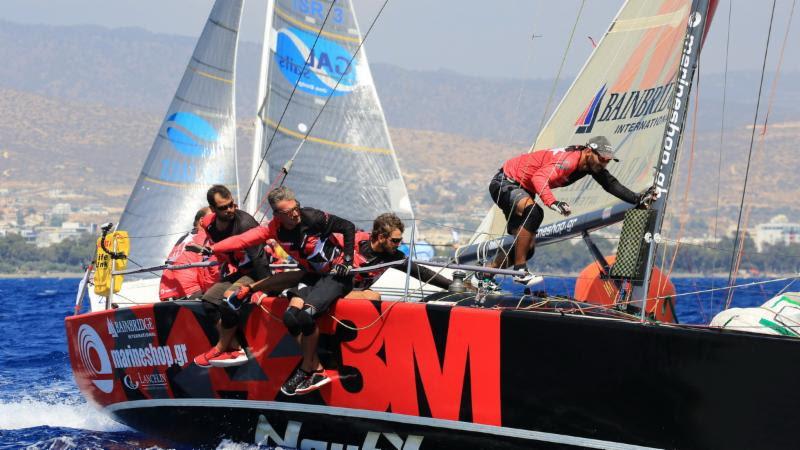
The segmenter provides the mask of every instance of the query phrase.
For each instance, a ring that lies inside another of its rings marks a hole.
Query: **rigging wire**
[[[513,110],[512,117],[518,117],[525,91],[529,81],[523,78],[520,82],[520,88],[516,103],[516,104]],[[523,67],[526,68],[531,68],[534,54],[535,40],[540,36],[533,33],[531,37],[531,49],[528,53],[527,61]],[[510,132],[510,142],[515,142],[515,131],[513,128]]]
[[[780,52],[775,74],[772,81],[771,88],[762,130],[759,134],[758,145],[755,155],[756,160],[753,166],[755,172],[760,166],[763,159],[764,153],[763,149],[765,144],[769,116],[773,106],[775,94],[777,90],[777,82],[780,76],[784,52],[787,43],[793,15],[796,0],[795,0],[792,5],[788,20],[787,26]],[[746,207],[743,222],[743,228],[746,229],[749,223],[749,219],[752,211],[752,203]],[[739,267],[744,254],[744,246],[742,245],[738,250],[735,272],[738,272]]]
[[[566,62],[569,50],[571,47],[576,30],[583,10],[586,2],[586,0],[582,0],[572,29],[558,70],[549,94],[547,102],[543,111],[538,130],[535,138],[530,150],[534,149],[538,140],[538,137],[541,133],[545,123],[546,118],[561,76],[561,74]]]
[[[742,229],[742,215],[744,207],[744,202],[747,192],[747,186],[749,177],[756,129],[765,73],[769,47],[774,20],[775,9],[777,0],[773,0],[769,25],[764,54],[754,119],[752,129],[744,180],[740,202],[734,246],[734,252],[731,256],[728,284],[729,287],[735,283],[736,277],[735,270],[738,270],[738,260],[744,249],[744,238]],[[727,295],[725,309],[729,308],[733,297],[733,291],[729,289]],[[739,257],[736,252],[739,247]]]
[[[306,131],[296,150],[290,159],[283,165],[280,185],[281,187],[288,176],[293,162],[303,147],[329,102],[340,85],[343,78],[349,71],[355,58],[360,51],[377,21],[388,4],[389,0],[385,0],[360,41],[353,54],[348,60],[345,68],[339,76],[335,85],[334,85],[313,121]],[[266,211],[261,215],[261,221],[266,215]],[[273,137],[278,132],[277,127]],[[266,157],[266,152],[262,160]]]
[[[375,17],[350,58],[349,58],[346,66],[342,73],[321,107],[314,120],[308,128],[294,153],[284,167],[291,167],[291,164],[302,149],[304,144],[324,111],[326,107],[341,83],[344,75],[348,73],[356,56],[357,56],[377,21],[387,5],[389,0],[385,0]],[[283,177],[284,181],[288,174],[288,170],[285,170]]]
[[[722,150],[724,146],[725,126],[725,119],[727,96],[729,58],[730,38],[731,24],[733,4],[734,0],[730,0],[729,5],[726,39],[722,101],[722,107],[720,127],[720,138],[718,156],[718,165],[715,212],[714,220],[713,235],[714,239],[717,239],[718,228],[719,210],[721,187]],[[714,297],[714,293],[711,294],[711,305],[713,305]],[[712,289],[714,286],[715,280],[712,279]]]
[[[242,203],[246,203],[261,168],[266,159],[267,154],[271,147],[280,126],[290,105],[303,74],[305,74],[311,58],[306,58],[301,71],[294,84],[291,92],[282,111],[274,131],[262,153],[262,157],[255,172],[255,174],[250,183],[247,190]],[[309,52],[313,52],[335,5],[337,0],[332,0],[330,6],[316,35],[313,43]],[[261,126],[265,125],[260,113],[258,116]],[[261,45],[267,45],[266,42]],[[262,205],[259,205],[259,210]]]

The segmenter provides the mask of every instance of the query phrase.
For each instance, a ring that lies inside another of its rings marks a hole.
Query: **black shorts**
[[[299,288],[292,288],[288,290],[288,296],[290,299],[294,297],[300,297],[307,304],[313,306],[314,310],[313,315],[315,318],[325,313],[336,300],[347,295],[353,288],[353,276],[340,277],[330,274],[322,274],[307,273],[300,282],[306,286]]]
[[[502,211],[508,222],[508,230],[515,230],[520,226],[523,218],[515,214],[516,205],[527,197],[534,201],[534,196],[521,187],[519,183],[506,177],[501,169],[492,179],[489,186],[489,190],[492,200]],[[508,231],[510,235],[512,231]]]

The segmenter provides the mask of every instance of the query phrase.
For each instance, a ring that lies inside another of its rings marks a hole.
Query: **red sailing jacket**
[[[165,270],[162,275],[159,290],[159,297],[162,301],[172,298],[181,298],[189,296],[197,292],[204,292],[220,279],[220,271],[218,266],[212,266],[178,270]],[[185,246],[191,242],[201,245],[207,245],[208,239],[204,229],[199,227],[196,234],[188,234],[173,247],[167,259],[171,264],[176,265],[195,263],[203,261],[203,256],[198,253],[185,250]],[[208,260],[214,260],[213,256]]]
[[[330,271],[333,264],[339,264],[343,262],[346,251],[345,236],[341,233],[324,231],[331,228],[331,223],[339,224],[333,227],[339,229],[343,224],[349,225],[351,234],[354,230],[352,223],[312,208],[302,208],[303,222],[296,228],[292,230],[283,230],[277,218],[271,219],[267,226],[259,226],[241,234],[232,236],[212,246],[212,251],[216,254],[240,251],[245,248],[256,245],[265,243],[272,238],[306,271],[318,273],[326,273]],[[359,258],[353,256],[353,263],[356,268]]]
[[[581,151],[567,151],[563,148],[536,151],[520,155],[505,162],[502,169],[506,176],[520,183],[521,187],[531,193],[538,194],[541,199],[549,208],[556,200],[550,189],[570,184],[576,180],[570,180],[570,175],[576,171],[581,155]]]

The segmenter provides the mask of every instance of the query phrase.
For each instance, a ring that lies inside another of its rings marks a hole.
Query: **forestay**
[[[358,51],[361,35],[350,1],[335,1],[329,14],[330,2],[300,2],[289,0],[277,0],[274,5],[270,31],[264,57],[268,59],[266,99],[257,103],[267,105],[260,111],[263,139],[254,158],[254,174],[257,188],[248,209],[269,213],[264,198],[272,182],[276,180],[285,164],[297,155],[283,184],[294,190],[303,205],[319,208],[354,221],[361,228],[369,227],[373,218],[383,212],[394,211],[403,218],[412,217],[410,204],[363,47]],[[259,170],[258,163],[266,153],[266,162]]]
[[[225,184],[235,192],[237,188],[235,141],[234,73],[242,0],[218,0],[214,5],[181,81],[120,220],[119,229],[128,231],[133,240],[129,260],[136,266],[155,266],[163,263],[176,239],[191,228],[195,212],[206,204],[205,193],[211,184]]]
[[[662,138],[664,134],[676,84],[676,75],[691,8],[691,0],[632,0],[625,3],[598,45],[532,146],[530,150],[554,149],[585,143],[593,136],[605,135],[617,149],[618,162],[611,162],[607,168],[622,184],[637,192],[652,186]],[[536,236],[539,243],[563,239],[587,230],[618,222],[630,205],[606,192],[588,176],[575,184],[553,191],[557,199],[569,203],[572,208],[572,216],[565,218],[546,208],[544,220]],[[498,207],[493,207],[470,242],[475,244],[504,236],[506,221]]]

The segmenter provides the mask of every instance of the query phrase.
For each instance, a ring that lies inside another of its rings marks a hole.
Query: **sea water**
[[[0,449],[34,448],[59,450],[80,449],[176,448],[175,444],[167,443],[139,433],[115,422],[95,409],[85,401],[74,382],[70,368],[63,320],[73,311],[77,279],[0,279],[0,331],[3,335],[0,347]],[[674,279],[677,292],[676,313],[681,323],[706,323],[724,307],[727,291],[718,289],[725,287],[727,280],[716,278]],[[747,286],[735,290],[734,306],[757,306],[782,290],[800,290],[800,284],[792,286],[790,281],[771,282],[767,280],[747,279],[738,282]],[[551,294],[569,295],[574,287],[574,278],[552,278],[545,281],[544,288]],[[249,449],[257,446],[224,441],[218,449]],[[681,294],[709,290],[705,293],[686,295]]]

